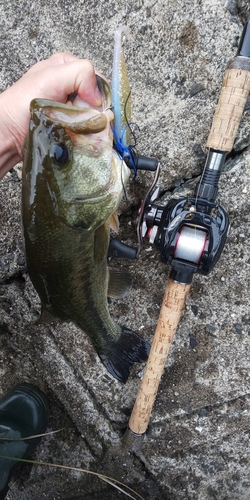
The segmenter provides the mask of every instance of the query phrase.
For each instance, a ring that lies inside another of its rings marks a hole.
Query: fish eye
[[[66,165],[69,159],[69,152],[67,146],[63,143],[55,143],[50,146],[50,150],[49,152],[51,160],[57,165],[60,166]]]

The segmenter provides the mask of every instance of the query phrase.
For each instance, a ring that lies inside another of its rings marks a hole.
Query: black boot
[[[23,384],[16,387],[6,395],[0,399],[0,438],[7,438],[11,441],[4,441],[0,439],[0,455],[3,456],[17,458],[26,458],[32,454],[37,444],[41,441],[41,437],[27,440],[19,440],[22,438],[45,433],[48,424],[49,414],[49,409],[47,400],[44,394],[34,387],[28,384]],[[7,493],[10,480],[14,473],[21,464],[21,462],[0,457],[0,500],[4,499]]]

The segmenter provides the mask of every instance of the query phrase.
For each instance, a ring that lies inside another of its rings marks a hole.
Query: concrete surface
[[[16,167],[0,182],[0,327],[1,395],[20,381],[32,382],[46,392],[52,405],[49,431],[62,430],[43,439],[35,455],[35,459],[86,468],[114,477],[133,488],[146,500],[227,500],[248,500],[250,496],[249,464],[250,460],[249,421],[250,388],[249,367],[250,318],[249,289],[250,267],[249,180],[250,146],[248,102],[236,141],[234,153],[228,160],[220,184],[218,199],[230,215],[231,229],[225,251],[210,277],[195,276],[179,328],[171,349],[142,452],[134,455],[121,448],[121,438],[136,396],[142,372],[142,366],[135,366],[126,385],[122,386],[106,372],[85,334],[72,325],[35,326],[41,306],[26,271],[22,243],[20,217],[21,164]],[[111,77],[113,40],[116,26],[126,23],[131,27],[133,41],[124,44],[133,97],[133,119],[140,127],[137,148],[142,153],[156,156],[162,163],[161,184],[168,197],[191,193],[204,164],[205,146],[227,61],[234,56],[249,6],[246,0],[179,0],[77,1],[53,0],[29,1],[0,0],[0,41],[1,55],[0,88],[1,92],[37,61],[57,51],[67,51],[89,58],[107,77]],[[169,267],[161,263],[157,251],[146,242],[139,262],[120,261],[117,265],[129,269],[134,279],[133,289],[125,299],[111,302],[110,308],[117,321],[130,327],[151,343],[167,279]],[[93,476],[45,467],[24,465],[12,482],[7,500],[27,500],[114,499],[127,497]],[[137,181],[131,181],[128,193],[128,203],[121,206],[121,240],[136,245],[137,209],[151,179],[151,174],[139,173]]]

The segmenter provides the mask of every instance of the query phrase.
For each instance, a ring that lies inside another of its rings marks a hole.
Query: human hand
[[[22,149],[25,137],[27,133],[29,124],[30,116],[29,108],[31,100],[35,98],[42,98],[54,100],[58,102],[66,103],[68,99],[68,95],[76,91],[80,99],[96,107],[101,106],[101,95],[97,85],[94,67],[91,62],[85,59],[80,59],[68,53],[57,53],[46,60],[40,61],[32,67],[15,83],[0,95],[0,179],[17,163],[22,160]]]

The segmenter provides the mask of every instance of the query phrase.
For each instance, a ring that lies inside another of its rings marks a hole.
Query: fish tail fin
[[[134,362],[146,362],[150,351],[150,345],[138,335],[131,330],[124,327],[122,327],[122,331],[119,339],[115,342],[110,350],[107,354],[101,354],[100,358],[107,370],[119,381],[125,383],[127,380]]]

